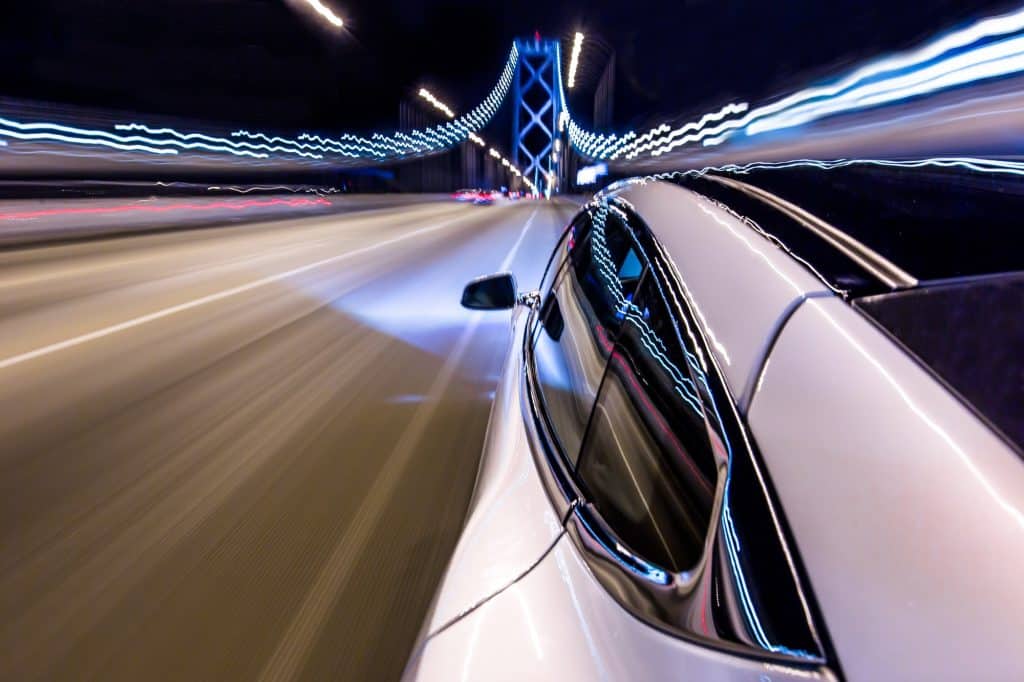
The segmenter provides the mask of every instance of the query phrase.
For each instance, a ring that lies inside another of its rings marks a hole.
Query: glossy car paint
[[[824,680],[833,679],[829,674],[732,656],[669,636],[625,614],[617,602],[594,579],[569,538],[565,536],[528,575],[428,642],[422,654],[411,661],[405,676],[410,679],[438,681],[471,680],[509,681],[538,680],[691,680],[749,681]]]
[[[1024,552],[1024,463],[965,406],[865,317],[837,298],[804,302],[787,324],[774,347],[749,412],[749,421],[784,509],[845,674],[854,680],[1024,680],[1024,592],[1020,589]]]
[[[720,205],[676,186],[647,182],[621,191],[667,249],[713,340],[714,353],[737,402],[748,407],[748,422],[780,501],[844,676],[854,680],[1024,679],[1019,570],[1024,561],[1018,538],[1024,527],[1024,471],[1019,457],[889,337],[769,240]],[[521,401],[523,317],[520,313],[494,412],[470,521],[405,677],[411,680],[494,679],[686,679],[759,680],[832,678],[828,670],[769,663],[716,650],[667,634],[629,614],[600,582],[571,536],[550,524],[566,510],[543,491]],[[513,492],[503,490],[520,475],[525,482]],[[522,551],[502,553],[507,540]],[[482,520],[501,512],[513,518]]]
[[[580,617],[573,600],[560,599],[568,588],[561,571],[530,571],[562,533],[561,514],[543,488],[530,445],[528,418],[524,412],[522,348],[526,310],[517,311],[510,354],[498,389],[470,515],[406,674],[409,680],[451,679],[465,662],[459,656],[470,656],[471,643],[463,638],[491,602],[511,590],[534,603],[534,611],[555,624],[580,630]],[[700,276],[686,279],[694,296],[713,291],[722,270],[744,273],[729,291],[708,294],[702,314],[717,325],[716,346],[721,366],[734,368],[731,376],[742,391],[767,348],[767,340],[795,304],[807,296],[820,294],[825,286],[780,255],[777,248],[727,211],[694,193],[670,185],[652,184],[630,191],[628,201],[661,218],[662,223],[649,223],[681,267],[694,267]],[[715,671],[727,679],[747,679],[755,671],[770,672],[772,680],[783,674],[818,675],[816,669],[798,669],[724,653],[670,636],[636,619],[613,600],[583,562],[578,549],[567,538],[559,542],[561,557],[571,556],[574,563],[572,591],[598,601],[602,608],[593,615],[620,638],[619,646],[592,657],[587,646],[560,659],[565,665],[530,674],[532,679],[578,678],[603,669],[617,671],[607,679],[634,679],[628,673],[660,647],[667,647],[659,656],[683,669]],[[478,659],[471,678],[516,679],[510,661],[488,655]],[[501,632],[528,625],[525,613],[517,607],[501,629],[485,627],[496,646],[501,647]],[[735,326],[725,321],[739,309],[751,320]],[[508,641],[504,647],[511,659],[523,654]]]
[[[508,357],[496,392],[479,472],[465,527],[454,552],[424,628],[424,636],[436,632],[448,623],[523,575],[538,561],[564,531],[561,518],[549,502],[530,452],[520,404],[521,353],[512,352]],[[521,340],[527,318],[527,309],[520,307],[513,314],[513,337]]]
[[[692,300],[696,305],[731,390],[742,410],[749,401],[755,378],[767,352],[770,341],[793,308],[808,297],[831,295],[831,290],[802,266],[736,216],[712,201],[678,186],[653,182],[629,187],[621,193],[657,236],[674,261]]]

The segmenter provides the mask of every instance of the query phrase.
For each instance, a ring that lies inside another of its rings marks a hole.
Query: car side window
[[[545,416],[563,455],[572,463],[576,460],[607,360],[629,303],[645,270],[635,240],[627,224],[604,207],[592,210],[589,221],[580,225],[582,229],[572,232],[566,245],[569,251],[569,262],[542,304],[539,324],[534,337],[533,357],[537,383]]]
[[[635,239],[621,212],[601,206],[592,213],[592,223],[587,243],[581,248],[573,249],[571,257],[573,270],[582,294],[587,302],[590,313],[596,318],[593,322],[601,326],[612,339],[620,327],[629,303],[634,295],[644,268]]]
[[[545,298],[549,295],[554,284],[559,276],[577,242],[583,239],[589,231],[589,216],[587,212],[582,212],[574,218],[560,238],[555,250],[551,253],[542,278],[539,289],[541,296]]]
[[[636,300],[629,305],[601,387],[579,461],[577,475],[585,494],[618,537],[637,554],[675,573],[696,567],[703,554],[715,501],[718,467],[709,441],[700,391],[689,370],[686,350],[654,277],[647,277]]]
[[[564,274],[565,267],[577,245],[584,242],[589,235],[590,223],[589,213],[585,211],[577,215],[569,225],[549,259],[538,291],[541,297],[541,308],[534,325],[530,331],[531,345],[535,342],[537,336],[549,314],[554,302],[554,286]]]

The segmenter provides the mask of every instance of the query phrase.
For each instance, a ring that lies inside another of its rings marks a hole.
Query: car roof
[[[706,197],[670,183],[645,182],[626,185],[615,193],[616,199],[625,202],[650,228],[681,275],[677,278],[687,288],[728,385],[741,410],[752,393],[756,374],[768,353],[770,341],[795,307],[808,297],[832,295],[828,286],[768,239],[754,232],[742,217]]]
[[[741,212],[755,203],[772,204],[772,198],[799,208],[842,233],[908,275],[916,283],[1024,270],[1024,254],[1020,211],[1024,196],[1024,164],[979,160],[929,160],[898,162],[856,160],[835,162],[799,162],[731,167],[681,175],[678,181],[736,207]],[[837,249],[823,241],[793,239],[792,245],[809,263],[828,258]],[[856,268],[823,267],[819,269],[839,289],[847,288],[843,276],[857,279]],[[767,219],[765,229],[786,231],[785,221],[777,215]],[[854,293],[864,293],[855,286]]]
[[[843,297],[860,301],[856,305],[885,329],[1020,452],[1024,452],[1024,362],[1024,319],[1018,312],[1024,309],[1024,235],[1020,219],[1024,198],[1024,163],[975,159],[934,159],[910,161],[877,161],[799,162],[737,166],[683,175],[681,183],[730,205],[779,239]]]

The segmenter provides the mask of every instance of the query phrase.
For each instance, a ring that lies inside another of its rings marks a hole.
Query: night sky
[[[1008,11],[1016,5],[1005,1],[919,0],[865,0],[791,1],[685,0],[675,3],[640,1],[614,3],[536,0],[502,3],[458,1],[423,3],[406,0],[323,0],[348,22],[340,34],[304,10],[300,0],[34,0],[5,4],[0,25],[0,91],[2,95],[278,129],[356,130],[391,129],[397,124],[398,102],[425,84],[460,111],[476,104],[492,86],[514,37],[540,32],[569,41],[575,29],[588,34],[572,109],[586,121],[592,110],[593,88],[612,50],[619,63],[614,119],[619,126],[642,123],[661,113],[702,113],[737,98],[757,101],[821,79],[848,65],[880,53],[912,47],[924,39],[978,17]]]

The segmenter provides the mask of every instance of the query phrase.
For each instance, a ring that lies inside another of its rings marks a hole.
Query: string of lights
[[[528,178],[524,177],[521,171],[514,165],[500,154],[496,148],[490,147],[488,151],[489,155],[498,161],[511,173],[522,180],[532,193],[536,194],[536,187]],[[442,112],[449,118],[454,118],[455,114],[453,110],[433,95],[430,91],[425,88],[421,88],[418,92],[419,96],[428,102],[436,109]],[[467,135],[468,139],[481,147],[486,147],[488,143],[474,131],[469,131]]]
[[[443,151],[470,139],[483,146],[477,134],[494,116],[508,94],[518,61],[518,49],[513,45],[496,84],[484,100],[465,115],[457,117],[448,108],[449,121],[420,130],[387,134],[375,133],[368,136],[345,133],[332,137],[305,132],[291,138],[240,129],[225,136],[196,132],[185,132],[169,127],[158,127],[139,122],[117,123],[110,129],[84,125],[71,125],[48,121],[20,121],[8,116],[0,117],[0,142],[5,152],[16,151],[7,141],[98,147],[121,152],[132,152],[163,156],[174,156],[184,152],[259,160],[287,160],[315,164],[327,164],[364,161],[383,162]]]
[[[571,52],[569,69],[568,74],[568,88],[573,89],[575,85],[577,71],[584,38],[584,34],[580,32],[576,32],[574,36],[574,40]]]
[[[984,19],[931,41],[916,49],[872,61],[827,84],[803,89],[763,106],[752,108],[745,102],[730,103],[720,109],[676,126],[664,123],[642,134],[631,131],[621,134],[603,134],[587,130],[569,116],[566,126],[571,144],[584,157],[596,160],[632,160],[644,155],[657,157],[688,145],[715,146],[735,137],[748,137],[800,126],[827,117],[900,102],[970,84],[1024,73],[1024,13],[1023,9],[1005,15]]]
[[[1005,15],[984,19],[931,41],[918,48],[869,62],[829,83],[800,90],[768,104],[752,107],[746,102],[733,102],[690,121],[660,124],[645,132],[601,133],[584,128],[566,107],[558,122],[575,151],[588,160],[628,162],[643,157],[657,157],[693,145],[712,147],[734,138],[745,138],[797,127],[826,117],[891,104],[975,83],[1024,73],[1024,9]],[[496,84],[480,104],[461,116],[425,88],[418,94],[447,118],[441,123],[421,129],[364,135],[345,133],[329,136],[305,132],[292,138],[241,129],[225,134],[181,131],[171,127],[129,121],[105,127],[45,121],[19,120],[8,113],[0,117],[0,146],[4,153],[20,153],[21,143],[63,145],[171,157],[186,153],[270,163],[283,159],[308,164],[385,162],[443,151],[468,140],[483,148],[488,145],[478,132],[493,118],[509,93],[519,61],[518,48],[513,44]],[[574,86],[584,35],[574,34],[568,74],[568,87]],[[567,101],[559,78],[561,101]],[[510,171],[520,174],[509,162]]]
[[[455,115],[452,109],[447,105],[435,97],[431,92],[424,88],[422,88],[418,92],[419,96],[431,103],[435,108],[443,112],[450,119],[455,118]]]

